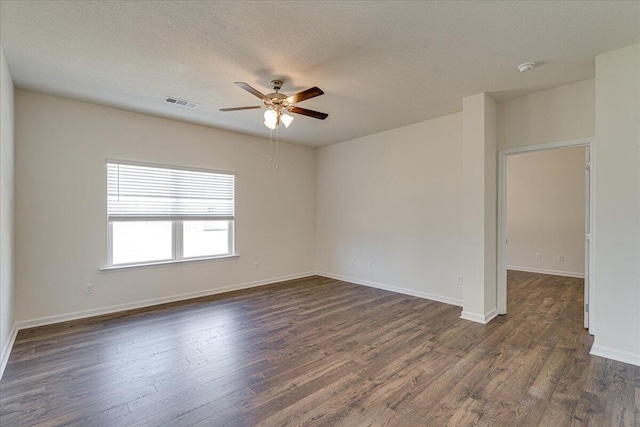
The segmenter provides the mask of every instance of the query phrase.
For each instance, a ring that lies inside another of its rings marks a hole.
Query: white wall
[[[23,90],[16,90],[16,244],[15,248],[16,319],[22,321],[55,316],[41,321],[61,320],[75,312],[95,313],[126,304],[142,304],[146,301],[193,293],[204,293],[239,285],[305,274],[314,271],[315,229],[315,151],[310,148],[286,144],[280,146],[280,169],[276,170],[269,160],[269,141],[180,122],[89,104]],[[236,259],[197,262],[105,272],[98,271],[106,263],[106,175],[105,162],[109,158],[236,171],[236,247],[241,256]],[[82,289],[85,282],[94,284],[94,295],[85,296]],[[260,262],[260,270],[254,270],[254,262]]]
[[[585,217],[585,147],[548,150],[507,156],[507,263],[510,269],[583,277],[584,273]],[[564,262],[557,261],[559,255],[564,256]],[[536,259],[536,253],[540,253],[541,259]]]
[[[595,252],[594,256],[595,294],[595,340],[592,353],[640,365],[640,77],[640,44],[632,46],[596,57],[596,155],[595,182],[596,188],[595,211]]]
[[[14,256],[13,249],[14,235],[13,231],[14,213],[14,88],[3,51],[0,45],[0,183],[0,378],[8,358],[12,337],[12,331],[14,324],[14,279],[13,264]]]
[[[498,149],[511,148],[580,138],[591,137],[595,135],[595,79],[587,80],[536,93],[507,100],[498,103]]]
[[[318,149],[317,171],[317,270],[324,274],[382,287],[395,288],[403,292],[461,305],[462,289],[456,285],[456,276],[462,274],[462,115],[459,113]]]
[[[496,162],[497,154],[496,129],[497,109],[495,101],[486,94],[482,93],[463,98],[463,186],[464,266],[463,310],[461,314],[462,318],[482,323],[486,323],[498,314],[497,309],[496,263],[497,201],[497,167]]]

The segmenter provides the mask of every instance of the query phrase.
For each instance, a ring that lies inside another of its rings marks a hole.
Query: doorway
[[[593,312],[592,289],[591,277],[592,277],[592,244],[591,233],[593,222],[593,186],[591,182],[591,171],[594,165],[593,158],[593,139],[590,138],[499,150],[498,206],[498,310],[500,314],[507,314],[507,269],[511,263],[518,262],[518,256],[523,260],[522,255],[508,257],[508,241],[507,214],[508,210],[507,193],[508,160],[515,160],[517,155],[527,153],[537,153],[541,156],[548,150],[576,147],[583,147],[584,153],[584,212],[584,242],[583,259],[576,259],[577,255],[575,243],[570,260],[565,260],[565,255],[553,249],[545,249],[548,253],[528,248],[524,250],[527,261],[522,263],[530,266],[519,269],[550,274],[560,274],[571,275],[571,270],[577,271],[584,264],[584,327],[591,331],[593,327],[593,319],[589,317],[589,312]]]

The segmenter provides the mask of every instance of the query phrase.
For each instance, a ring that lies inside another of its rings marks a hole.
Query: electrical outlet
[[[563,255],[559,255],[557,259],[558,259],[558,262],[564,262],[564,257]]]
[[[456,280],[456,284],[460,286],[463,285],[463,276],[459,275],[461,276],[457,276]]]
[[[367,262],[367,269],[370,270],[371,268],[371,262]]]
[[[352,260],[350,260],[350,267],[354,267],[355,266],[355,262],[352,258]]]
[[[85,284],[85,292],[84,290],[85,295],[88,295],[93,293],[93,285],[91,284]]]
[[[537,260],[541,260],[541,253],[536,253],[535,256]]]
[[[260,269],[260,265],[259,262],[255,262],[254,266],[255,270],[259,270]]]

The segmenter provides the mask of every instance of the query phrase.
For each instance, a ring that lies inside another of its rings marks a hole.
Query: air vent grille
[[[169,103],[193,109],[197,108],[201,105],[200,104],[193,102],[181,99],[174,97],[167,96],[165,99],[166,102]]]

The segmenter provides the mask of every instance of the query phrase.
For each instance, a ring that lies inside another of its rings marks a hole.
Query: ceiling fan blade
[[[290,96],[286,99],[290,104],[294,104],[323,94],[325,93],[317,87],[314,87]]]
[[[288,111],[293,112],[291,113],[299,114],[311,117],[322,120],[326,119],[328,116],[328,114],[315,111],[298,107],[293,106],[293,107],[288,108]]]
[[[234,84],[250,93],[264,101],[269,101],[269,98],[248,84],[243,82],[234,82]]]
[[[242,107],[228,108],[223,108],[219,110],[224,112],[231,111],[244,110],[255,109],[259,109],[263,107],[261,106],[250,106],[246,107]]]

